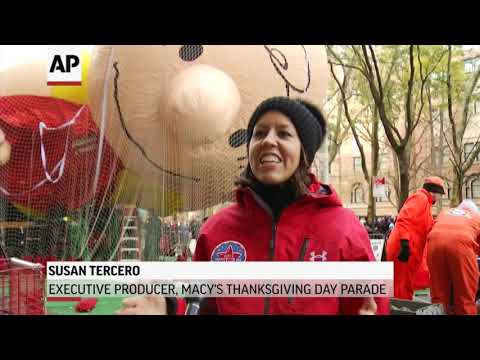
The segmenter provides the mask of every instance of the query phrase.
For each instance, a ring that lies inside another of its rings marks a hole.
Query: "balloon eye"
[[[229,137],[229,145],[233,148],[237,148],[242,145],[246,143],[247,137],[247,131],[244,129],[240,129],[236,131]]]
[[[203,46],[201,45],[184,45],[179,49],[179,54],[180,58],[184,61],[193,61],[195,60],[202,55],[203,51]]]

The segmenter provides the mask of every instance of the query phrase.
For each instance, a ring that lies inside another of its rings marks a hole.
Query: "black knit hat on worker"
[[[298,99],[292,99],[285,97],[272,97],[262,102],[255,110],[250,119],[247,129],[247,147],[250,142],[256,122],[265,113],[269,111],[277,111],[287,116],[295,127],[306,154],[308,167],[312,163],[316,153],[322,144],[326,133],[326,121],[320,111],[315,105],[311,104],[304,100]]]
[[[423,188],[428,191],[433,193],[444,194],[445,194],[445,185],[442,179],[436,176],[428,176],[424,181]]]

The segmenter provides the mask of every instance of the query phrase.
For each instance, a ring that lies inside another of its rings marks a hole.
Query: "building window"
[[[464,65],[465,73],[469,74],[473,73],[477,70],[478,62],[476,58],[474,59],[469,59],[464,61]]]
[[[478,95],[475,96],[470,99],[469,107],[469,111],[470,115],[475,115],[479,113],[480,111],[480,100],[477,99]]]
[[[480,198],[480,178],[476,177],[471,180],[467,181],[465,188],[465,197],[468,198],[472,199],[472,198],[476,199]]]
[[[472,180],[470,184],[471,192],[471,198],[475,198],[474,199],[480,198],[480,180],[479,178],[475,178],[477,179]]]
[[[358,172],[362,171],[362,166],[361,157],[355,157],[354,156],[353,161],[354,172]]]
[[[352,189],[351,198],[351,203],[356,203],[354,204],[363,203],[363,197],[364,195],[363,190],[360,184],[355,184]]]
[[[466,160],[468,159],[470,154],[473,150],[475,146],[474,147],[474,143],[467,143],[463,145],[465,146],[464,147],[465,159]],[[474,162],[479,162],[480,160],[480,154],[477,154],[476,158],[475,158]]]
[[[473,103],[473,107],[472,111],[474,115],[480,113],[480,100],[474,100]]]

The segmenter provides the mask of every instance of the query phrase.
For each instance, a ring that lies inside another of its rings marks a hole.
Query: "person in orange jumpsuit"
[[[463,315],[477,315],[475,299],[478,287],[479,275],[477,260],[477,254],[479,254],[480,226],[480,216],[478,208],[472,200],[465,200],[456,208],[446,209],[440,213],[427,239],[427,260],[431,275],[431,293],[432,303],[438,303],[443,304],[444,308],[448,314]]]
[[[433,225],[433,218],[431,214],[431,207],[441,195],[445,193],[443,181],[438,177],[429,177],[424,180],[423,188],[417,191],[408,197],[398,214],[396,224],[387,241],[387,261],[394,261],[394,297],[400,299],[412,300],[414,291],[413,287],[413,283],[416,274],[424,257],[424,252],[427,234],[429,233]]]

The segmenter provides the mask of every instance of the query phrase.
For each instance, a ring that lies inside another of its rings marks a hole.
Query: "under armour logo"
[[[311,252],[310,255],[310,261],[327,261],[327,252],[323,250],[321,254],[317,254],[316,256],[315,252]]]

